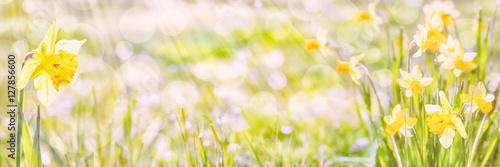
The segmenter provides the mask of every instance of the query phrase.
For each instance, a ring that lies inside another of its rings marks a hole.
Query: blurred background
[[[76,166],[85,164],[91,166],[186,166],[201,163],[204,155],[210,164],[215,165],[220,157],[227,157],[234,166],[251,166],[260,164],[267,166],[307,165],[362,166],[374,164],[377,145],[370,146],[359,126],[359,120],[354,109],[354,100],[361,101],[359,91],[348,75],[335,71],[338,58],[365,53],[366,57],[362,62],[369,70],[381,90],[378,94],[387,110],[390,98],[383,92],[392,86],[389,66],[388,41],[383,27],[376,30],[368,22],[356,23],[355,12],[368,9],[368,1],[332,0],[84,0],[0,0],[0,52],[2,56],[0,78],[1,110],[6,112],[7,55],[14,54],[20,64],[24,55],[38,46],[55,17],[61,20],[58,39],[87,40],[78,53],[79,69],[76,80],[71,84],[62,87],[54,103],[41,109],[41,144],[43,166]],[[420,0],[384,1],[377,4],[377,9],[387,16],[392,41],[398,38],[401,29],[406,33],[405,46],[411,41],[419,23],[424,21],[422,6],[432,2]],[[476,40],[472,22],[481,5],[486,20],[492,17],[496,1],[478,0],[473,1],[455,1],[455,8],[461,12],[456,21],[462,45],[466,50],[474,47]],[[324,57],[317,51],[306,51],[304,40],[314,39],[318,27],[328,29],[327,37],[332,41],[332,55]],[[33,132],[38,99],[31,80],[26,87],[25,115]],[[9,121],[6,113],[2,112],[0,130],[0,167],[16,163],[6,156],[7,125]],[[182,118],[181,107],[185,112],[185,122]]]

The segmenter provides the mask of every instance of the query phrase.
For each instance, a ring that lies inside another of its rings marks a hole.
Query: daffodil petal
[[[47,72],[43,72],[41,75],[34,80],[35,88],[37,91],[38,96],[41,102],[46,106],[51,104],[55,99],[58,92],[55,89],[49,74]]]
[[[439,112],[443,109],[438,105],[425,105],[424,107],[428,115],[429,114],[436,112]]]
[[[454,75],[458,77],[458,75],[459,77],[462,72],[462,70],[454,69],[454,72],[453,70]]]
[[[481,82],[479,82],[477,87],[480,91],[481,96],[485,95],[487,90],[486,89],[485,85]]]
[[[71,53],[76,55],[78,52],[80,48],[86,41],[86,39],[80,41],[76,40],[62,40],[58,41],[55,47],[56,52],[59,52],[60,50],[67,51]]]
[[[453,141],[454,135],[455,137],[455,131],[448,126],[448,127],[445,128],[440,138],[439,139],[440,143],[442,144],[444,148],[449,148],[451,145]]]
[[[412,137],[412,135],[410,131],[404,128],[401,128],[399,129],[401,134],[406,137]]]
[[[411,75],[407,72],[400,69],[400,72],[402,76],[402,79],[407,81],[411,81]]]
[[[52,23],[44,38],[39,46],[36,50],[39,51],[43,51],[42,46],[44,42],[46,46],[47,47],[44,54],[51,54],[55,52],[55,45],[58,32],[59,28],[59,21],[56,17]]]
[[[476,57],[477,53],[471,52],[467,52],[464,54],[463,61],[467,62],[474,61],[472,60]]]
[[[41,75],[42,69],[41,62],[33,59],[29,59],[25,64],[23,68],[22,69],[16,88],[20,90],[24,88],[28,81],[37,76]]]
[[[398,103],[394,108],[392,112],[392,116],[395,120],[398,116],[398,114],[401,110],[401,107]]]
[[[400,78],[396,79],[397,83],[402,87],[405,88],[409,88],[410,86],[410,82],[407,82],[409,81],[402,79],[404,78]]]
[[[446,59],[442,61],[444,61],[444,62],[441,66],[441,68],[446,69],[453,69],[454,67],[453,61]]]
[[[411,97],[413,94],[411,90],[412,89],[407,89],[406,91],[406,95],[407,97]]]
[[[467,134],[465,130],[465,128],[460,118],[456,117],[455,117],[451,119],[453,120],[452,121],[455,126],[456,129],[460,134],[463,138],[467,138]]]
[[[470,104],[472,100],[472,96],[469,94],[462,94],[461,93],[460,98],[464,104],[469,105],[470,105]]]
[[[355,75],[351,75],[352,80],[356,83],[354,84],[360,85],[360,83],[358,79]]]
[[[406,122],[407,125],[410,126],[414,126],[418,121],[418,119],[416,118],[408,118]]]
[[[422,77],[422,73],[421,73],[418,65],[415,65],[412,69],[410,73],[411,77],[415,79],[420,79]]]
[[[420,57],[425,50],[421,48],[419,48],[417,52],[412,56],[415,58]]]
[[[425,77],[420,79],[420,83],[425,86],[426,86],[430,85],[433,81],[434,79],[429,77]]]
[[[487,102],[492,102],[494,100],[495,96],[492,94],[487,94],[485,98],[483,99]]]
[[[453,110],[450,104],[449,103],[447,98],[443,91],[441,91],[439,92],[441,107],[442,105],[442,113],[445,114],[450,114]]]
[[[389,116],[384,116],[383,120],[384,118],[384,123],[385,121],[388,125],[391,121],[391,116],[387,115]]]

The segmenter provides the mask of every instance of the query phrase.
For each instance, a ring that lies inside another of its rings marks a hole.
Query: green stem
[[[395,155],[397,158],[398,166],[401,167],[402,167],[402,164],[401,159],[399,155],[399,151],[395,142],[394,136],[391,136],[391,140],[395,151]]]
[[[22,133],[24,118],[23,114],[24,104],[24,90],[23,88],[20,92],[18,103],[18,107],[17,124],[18,122],[17,129],[16,152],[16,167],[20,167],[21,166],[22,152],[23,154],[22,147],[22,141],[21,143],[22,137]]]
[[[468,164],[467,167],[470,167],[471,165],[471,163],[473,159],[475,149],[477,145],[478,140],[480,137],[481,131],[483,126],[486,119],[486,117],[488,113],[485,113],[483,117],[482,121],[479,128],[475,139],[473,145],[471,155],[469,158]]]

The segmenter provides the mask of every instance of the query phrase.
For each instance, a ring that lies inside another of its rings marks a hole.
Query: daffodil
[[[33,50],[33,55],[31,58],[27,58],[22,69],[17,85],[17,89],[23,89],[29,80],[34,79],[34,85],[40,100],[44,105],[48,105],[52,103],[58,93],[60,85],[66,85],[72,82],[76,75],[78,68],[78,63],[76,59],[76,56],[81,46],[86,40],[76,41],[78,40],[61,40],[56,43],[56,39],[59,27],[59,20],[54,19],[46,35],[36,50]]]
[[[477,18],[480,18],[476,15],[477,16],[473,19],[472,24],[472,31],[475,33],[477,33],[479,23],[479,19]],[[483,31],[484,30],[488,29],[488,26],[487,21],[482,21],[480,25],[482,26],[480,27]]]
[[[327,34],[327,30],[322,28],[318,28],[316,35],[316,39],[314,39],[306,40],[306,50],[309,50],[307,51],[318,49],[321,53],[322,55],[326,57],[326,56],[330,55],[330,51],[328,49],[328,45],[326,36]]]
[[[356,21],[359,23],[365,21],[369,21],[372,26],[377,30],[378,30],[378,26],[382,24],[383,23],[383,19],[376,13],[376,8],[375,8],[378,2],[378,0],[375,1],[371,3],[369,3],[368,10],[369,11],[360,11],[356,12]]]
[[[351,57],[349,62],[344,61],[340,60],[337,61],[337,71],[340,72],[344,72],[349,73],[353,81],[358,85],[360,84],[359,79],[361,79],[361,78],[364,73],[360,69],[358,66],[359,61],[364,57],[364,54],[360,54],[362,55]]]
[[[402,87],[406,89],[406,95],[407,97],[411,97],[413,95],[417,95],[421,93],[424,88],[425,87],[432,83],[434,79],[429,77],[423,77],[422,73],[421,73],[418,65],[415,65],[409,74],[408,72],[407,72],[400,69],[400,74],[401,72],[402,78],[397,78],[397,83]]]
[[[446,43],[440,44],[439,49],[439,50],[441,54],[439,55],[438,56],[437,60],[438,62],[442,62],[446,60],[446,58],[452,58],[454,54],[454,53],[458,53],[462,52],[460,44],[458,40],[454,40],[452,36],[450,35],[449,35]]]
[[[414,40],[419,47],[419,50],[412,56],[414,57],[418,57],[422,55],[427,49],[437,52],[439,51],[439,48],[440,44],[446,42],[446,36],[445,38],[442,28],[443,27],[431,28],[427,25],[426,26],[420,25],[418,25],[418,32],[417,30],[415,37],[414,35]]]
[[[408,109],[404,109],[402,110],[400,105],[398,103],[394,108],[392,114],[392,116],[390,115],[384,117],[384,122],[388,123],[387,124],[385,130],[389,135],[395,135],[398,131],[403,135],[406,137],[412,137],[412,136],[409,130],[417,123],[418,119],[416,118],[410,118],[409,115],[409,111]]]
[[[466,109],[465,113],[468,114],[471,112],[475,112],[479,108],[483,113],[487,113],[491,111],[493,107],[491,102],[495,99],[494,95],[487,92],[486,88],[482,82],[479,82],[477,86],[471,85],[469,87],[469,93],[467,94],[461,94],[460,97],[462,101],[466,105]]]
[[[435,1],[430,5],[425,5],[423,8],[424,12],[426,16],[426,22],[433,27],[441,26],[446,25],[454,26],[454,18],[455,18],[459,15],[458,11],[454,9],[454,5],[452,1]]]
[[[425,105],[425,109],[428,115],[426,122],[428,126],[431,133],[439,135],[439,140],[443,147],[448,148],[450,147],[453,141],[455,134],[455,130],[458,131],[463,138],[468,137],[463,124],[461,118],[458,113],[454,111],[452,107],[449,103],[447,98],[443,91],[439,91],[440,102],[441,106],[437,105]]]
[[[476,69],[477,65],[473,62],[474,58],[478,55],[474,52],[465,52],[460,45],[458,41],[454,41],[453,45],[451,48],[450,45],[451,43],[446,44],[446,46],[441,47],[443,55],[438,57],[438,61],[442,62],[444,63],[440,66],[444,69],[453,69],[453,72],[456,77],[460,76],[462,72],[472,71]]]

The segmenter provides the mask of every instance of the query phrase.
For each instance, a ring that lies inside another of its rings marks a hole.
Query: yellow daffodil
[[[454,5],[452,1],[435,1],[430,5],[425,5],[423,8],[424,12],[426,16],[426,22],[432,27],[434,27],[446,25],[454,26],[454,18],[455,18],[459,15],[458,11],[454,9]]]
[[[359,63],[364,56],[364,54],[360,54],[362,55],[351,57],[350,61],[348,62],[340,60],[337,61],[337,71],[340,72],[345,72],[350,74],[353,81],[358,85],[360,84],[359,79],[361,79],[362,75],[364,74],[363,71],[361,71],[357,64]]]
[[[450,147],[453,141],[455,134],[455,130],[457,130],[463,138],[468,137],[463,124],[461,118],[458,113],[454,111],[452,107],[449,103],[447,98],[443,91],[440,91],[439,94],[441,106],[437,105],[425,105],[425,109],[428,115],[426,122],[428,126],[430,131],[434,134],[439,134],[439,140],[443,147],[448,148]]]
[[[466,109],[465,113],[468,114],[471,112],[475,112],[479,108],[483,113],[487,113],[491,111],[493,107],[492,102],[495,98],[494,94],[489,94],[486,89],[486,88],[482,82],[479,82],[477,86],[471,85],[469,87],[469,93],[467,94],[461,94],[460,97],[462,101],[466,105]]]
[[[427,26],[418,25],[418,32],[417,30],[415,37],[414,35],[414,40],[419,47],[419,50],[412,56],[415,57],[419,57],[428,49],[436,52],[440,50],[439,49],[440,44],[446,42],[446,37],[445,37],[443,32],[442,27],[432,28],[426,25]]]
[[[384,122],[388,123],[387,124],[385,130],[389,135],[394,135],[399,131],[403,136],[408,137],[412,137],[412,136],[409,130],[410,129],[416,124],[418,119],[416,118],[410,118],[409,115],[409,111],[408,109],[404,109],[402,110],[400,105],[398,103],[394,108],[392,114],[392,116],[390,115],[384,117]]]
[[[318,49],[321,53],[322,55],[326,57],[326,56],[330,55],[330,51],[328,49],[327,36],[326,38],[327,32],[327,30],[322,28],[318,28],[316,35],[316,39],[314,39],[306,40],[306,50],[309,50],[307,51]]]
[[[433,82],[433,78],[427,77],[422,77],[422,73],[421,73],[418,65],[415,65],[409,74],[408,72],[407,72],[400,69],[400,74],[401,72],[402,78],[397,78],[397,83],[402,87],[406,89],[406,95],[407,97],[411,97],[413,95],[417,95],[421,93],[425,86],[427,86]]]
[[[445,44],[448,46],[443,46],[442,49],[442,53],[443,55],[438,57],[438,61],[443,62],[445,62],[440,66],[444,69],[453,69],[453,72],[456,77],[460,76],[462,72],[466,72],[475,70],[477,67],[473,60],[477,55],[477,53],[473,52],[465,52],[460,45],[458,41],[455,41],[452,48],[448,45],[451,43]]]
[[[56,39],[59,27],[59,20],[54,19],[46,35],[36,50],[33,50],[33,57],[27,59],[23,68],[22,69],[17,85],[17,89],[23,89],[29,80],[34,79],[34,84],[40,101],[45,105],[51,104],[55,98],[59,90],[59,85],[66,85],[72,82],[74,79],[78,69],[78,63],[76,59],[76,56],[81,46],[86,40],[76,41],[78,40],[61,40],[56,43]]]
[[[360,11],[356,12],[356,21],[359,23],[365,21],[369,21],[372,26],[377,30],[378,30],[378,26],[382,24],[383,23],[383,19],[376,13],[376,8],[375,8],[378,2],[378,0],[375,1],[371,3],[369,3],[368,10],[369,11]]]

